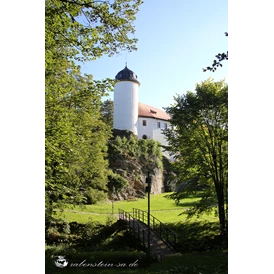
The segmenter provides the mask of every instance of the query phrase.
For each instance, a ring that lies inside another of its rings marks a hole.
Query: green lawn
[[[151,199],[150,206],[151,214],[157,218],[164,223],[171,223],[178,222],[186,220],[186,214],[178,215],[195,204],[200,198],[194,197],[187,198],[181,201],[179,205],[175,205],[175,201],[164,197],[170,193],[163,193],[156,195],[151,195]],[[112,203],[110,202],[108,203],[99,203],[94,205],[78,206],[69,206],[62,212],[58,212],[57,216],[70,222],[75,221],[81,223],[85,223],[90,220],[97,221],[101,223],[105,223],[107,219],[112,216]],[[114,202],[114,214],[118,214],[118,209],[122,209],[128,212],[132,212],[132,208],[137,208],[142,210],[147,211],[148,206],[148,202],[147,198],[143,199],[138,199],[135,201],[118,201]],[[201,220],[218,221],[217,216],[216,218],[213,213],[209,215],[203,215],[198,219]],[[194,221],[196,218],[191,219]]]

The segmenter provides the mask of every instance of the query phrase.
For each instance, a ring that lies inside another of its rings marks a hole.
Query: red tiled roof
[[[163,110],[158,109],[154,107],[144,104],[140,102],[139,101],[138,108],[138,116],[141,117],[146,117],[159,119],[164,120],[169,120],[170,118],[170,116]]]

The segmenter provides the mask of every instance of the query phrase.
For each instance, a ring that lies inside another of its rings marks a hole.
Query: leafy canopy
[[[169,144],[168,150],[173,154],[176,160],[174,164],[178,175],[177,179],[180,190],[171,197],[177,200],[183,198],[187,194],[202,190],[202,198],[197,206],[193,208],[189,211],[190,216],[196,214],[207,211],[211,211],[216,206],[218,210],[222,233],[226,230],[227,213],[224,208],[227,203],[228,165],[228,87],[223,81],[214,82],[211,78],[199,84],[196,85],[196,92],[188,92],[184,95],[177,95],[173,106],[167,108],[166,110],[172,118],[170,120],[173,130],[169,129],[165,131]]]
[[[138,0],[95,1],[81,0],[45,0],[45,7],[45,146],[46,204],[47,212],[50,216],[54,208],[61,208],[63,203],[81,203],[88,199],[94,201],[96,190],[103,198],[108,178],[107,142],[111,134],[111,127],[103,121],[101,111],[102,97],[113,90],[113,81],[109,79],[94,81],[91,75],[81,75],[80,66],[76,63],[90,60],[94,60],[106,54],[110,56],[116,54],[122,50],[135,51],[137,39],[133,37],[135,16],[142,1]]]

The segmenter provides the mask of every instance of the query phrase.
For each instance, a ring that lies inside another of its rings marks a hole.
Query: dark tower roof
[[[116,80],[123,81],[131,81],[137,83],[140,87],[140,83],[137,79],[137,75],[131,70],[127,68],[127,64],[124,69],[117,73],[116,77],[115,78]]]

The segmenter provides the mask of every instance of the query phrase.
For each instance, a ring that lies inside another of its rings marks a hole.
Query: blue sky
[[[139,101],[158,108],[167,107],[174,102],[173,97],[176,93],[182,94],[189,90],[194,91],[195,85],[211,76],[216,80],[225,79],[228,83],[227,70],[228,63],[225,61],[223,67],[214,72],[203,72],[202,68],[211,65],[217,53],[226,52],[228,48],[228,38],[224,34],[228,29],[228,15],[227,0],[174,0],[169,2],[162,0],[156,1],[148,0],[144,0],[137,15],[135,23],[136,30],[135,37],[139,40],[137,44],[138,51],[130,53],[122,52],[118,55],[111,57],[104,56],[97,60],[86,63],[82,65],[82,72],[92,74],[96,80],[107,78],[114,78],[117,73],[124,68],[126,60],[129,68],[136,73],[141,84],[139,91]],[[109,98],[113,99],[113,93]]]

